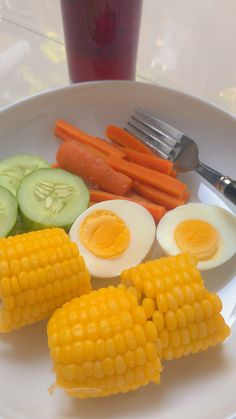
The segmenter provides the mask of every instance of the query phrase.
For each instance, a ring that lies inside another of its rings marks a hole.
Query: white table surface
[[[235,23],[236,9],[236,0],[144,0],[137,69],[137,79],[159,84],[177,89],[205,99],[231,112],[236,113],[236,27]],[[65,53],[63,31],[60,13],[60,5],[59,0],[0,0],[0,108],[33,94],[55,87],[65,85],[69,83]]]

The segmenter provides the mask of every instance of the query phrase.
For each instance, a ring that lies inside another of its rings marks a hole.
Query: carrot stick
[[[102,151],[98,149],[93,146],[86,144],[82,143],[84,144],[82,145],[91,151],[98,156],[104,159],[108,158],[107,157],[107,154]],[[72,141],[74,140],[71,135],[69,135],[59,128],[57,130],[57,136],[61,138],[63,138],[64,141]]]
[[[64,141],[71,141],[75,139],[69,134],[65,131],[59,127],[56,126],[54,132],[57,137]]]
[[[173,165],[174,164],[169,161],[155,156],[148,155],[131,149],[125,148],[126,159],[129,161],[140,164],[142,166],[147,167],[154,170],[170,175]]]
[[[113,125],[108,125],[105,132],[106,136],[111,140],[116,143],[126,148],[132,149],[143,153],[149,155],[154,155],[150,148],[144,144],[133,135],[129,133],[123,129],[117,126]]]
[[[125,155],[122,151],[116,148],[111,144],[106,141],[93,136],[88,134],[71,124],[70,124],[63,120],[57,120],[55,127],[55,135],[65,141],[72,140],[72,139],[84,144],[91,146],[101,151],[107,155],[111,154],[122,159]]]
[[[106,191],[121,195],[125,194],[132,188],[132,180],[127,176],[114,170],[102,159],[98,157],[85,147],[76,141],[68,141],[61,144],[58,150],[56,157],[60,167],[80,176],[91,183],[100,187]]]
[[[89,145],[87,145],[83,144],[83,148],[84,147],[91,152],[97,156],[103,159],[104,160],[108,159],[107,158],[107,154],[106,154],[103,152]]]
[[[157,189],[151,186],[143,184],[138,182],[134,182],[133,186],[134,190],[149,200],[155,203],[163,206],[167,209],[173,209],[177,207],[177,206],[184,205],[186,201],[184,200],[186,199],[180,199],[176,198]]]
[[[171,173],[170,171],[170,176],[174,177],[175,179],[177,177],[177,173],[172,167]]]
[[[51,164],[51,168],[60,168],[60,165],[56,162]]]
[[[143,201],[146,202],[150,202],[150,200],[139,194],[132,189],[128,194],[126,194],[127,197],[132,199],[133,200]]]
[[[106,161],[114,169],[119,171],[133,179],[149,185],[153,186],[162,191],[180,199],[182,199],[183,195],[186,190],[186,185],[178,180],[172,177],[167,175],[139,165],[135,163],[129,162],[125,160],[117,158],[113,156],[109,156]]]
[[[105,192],[100,190],[90,189],[90,200],[93,202],[99,202],[109,200],[119,199],[123,199],[131,201],[140,204],[150,212],[155,220],[156,221],[158,222],[166,212],[165,208],[161,206],[148,202],[146,202],[142,200],[133,199],[126,196],[121,196]]]

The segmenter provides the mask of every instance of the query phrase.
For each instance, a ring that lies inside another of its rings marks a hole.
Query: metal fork
[[[236,181],[202,163],[199,159],[198,146],[194,141],[175,128],[148,113],[141,109],[136,109],[125,127],[126,130],[134,135],[149,146],[154,151],[174,163],[174,169],[178,172],[186,172],[194,170],[198,173],[210,183],[227,198],[236,205]]]

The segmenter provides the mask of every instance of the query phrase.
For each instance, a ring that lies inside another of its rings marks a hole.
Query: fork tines
[[[140,109],[136,109],[134,113],[131,117],[126,126],[126,130],[137,137],[155,151],[162,155],[163,157],[168,158],[171,151],[177,142],[181,139],[182,135],[179,131],[171,127],[157,118],[152,116],[148,114],[144,111]]]

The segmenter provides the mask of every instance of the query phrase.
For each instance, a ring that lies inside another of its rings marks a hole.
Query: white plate
[[[161,386],[149,385],[137,391],[104,399],[99,399],[79,401],[69,398],[60,390],[50,396],[46,390],[54,381],[47,346],[45,321],[2,336],[0,344],[0,417],[6,419],[63,419],[144,418],[173,419],[180,418],[205,419],[220,419],[227,418],[236,413],[236,399],[235,395],[236,375],[236,257],[218,269],[203,273],[206,283],[210,290],[217,291],[223,300],[225,320],[232,326],[232,334],[224,344],[197,355],[192,355],[177,361],[165,362]],[[172,124],[197,140],[200,147],[202,161],[235,178],[236,134],[236,119],[213,106],[189,96],[161,87],[138,83],[122,82],[102,82],[77,85],[51,91],[28,99],[7,108],[0,113],[0,136],[1,158],[20,153],[32,153],[40,155],[53,162],[58,141],[53,136],[54,123],[57,118],[64,118],[92,134],[102,135],[107,124],[112,123],[123,126],[135,107],[142,107],[157,114],[162,119]],[[198,175],[189,174],[184,177],[191,188],[193,200],[230,207],[228,202],[222,200]]]

